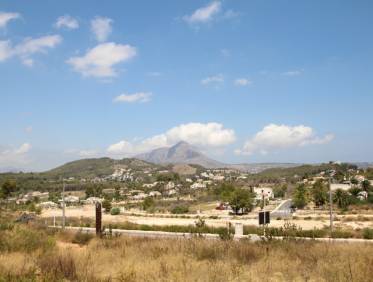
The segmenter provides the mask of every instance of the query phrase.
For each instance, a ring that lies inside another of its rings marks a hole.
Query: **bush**
[[[231,235],[233,235],[228,228],[221,228],[223,229],[219,229],[218,234],[220,239],[223,240],[232,240],[233,236]]]
[[[115,207],[111,209],[110,214],[113,215],[119,215],[120,213],[120,209],[117,207]]]
[[[55,246],[55,242],[53,238],[47,235],[47,233],[42,230],[35,230],[22,226],[18,226],[11,230],[5,231],[0,233],[0,251],[6,251],[11,252],[24,251],[28,253],[38,250],[46,251],[51,249]]]
[[[106,212],[110,212],[110,211],[112,207],[112,205],[110,201],[108,200],[104,200],[102,203],[102,207],[104,208]]]
[[[60,253],[56,254],[55,252],[50,252],[42,255],[38,258],[37,263],[40,268],[41,272],[46,279],[43,281],[65,281],[65,279],[68,281],[77,281],[77,273],[75,261],[71,253]]]
[[[72,240],[72,243],[81,245],[85,245],[89,243],[90,240],[94,237],[93,235],[88,233],[84,233],[80,231],[76,233],[75,234]]]
[[[373,239],[373,229],[369,228],[364,228],[363,231],[363,238],[366,239]]]
[[[172,208],[171,213],[174,214],[181,214],[188,213],[189,211],[189,207],[185,206],[176,206]]]

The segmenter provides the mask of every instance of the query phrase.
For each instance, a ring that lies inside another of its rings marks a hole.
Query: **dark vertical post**
[[[100,202],[97,202],[95,206],[96,208],[96,234],[97,236],[101,236],[102,228],[102,206]]]

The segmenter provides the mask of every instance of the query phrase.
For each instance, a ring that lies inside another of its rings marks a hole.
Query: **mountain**
[[[182,141],[171,147],[168,147],[156,149],[148,153],[146,153],[135,156],[135,158],[149,162],[159,164],[194,164],[202,166],[206,168],[219,168],[226,167],[227,165],[211,159],[198,151],[189,144],[183,141]]]

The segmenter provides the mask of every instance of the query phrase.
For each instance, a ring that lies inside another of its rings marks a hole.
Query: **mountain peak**
[[[150,152],[136,156],[136,158],[150,162],[154,163],[163,164],[171,163],[190,164],[195,164],[203,166],[207,168],[214,168],[223,167],[223,164],[211,159],[204,155],[191,145],[184,141],[180,141],[171,147],[167,148],[162,148],[156,149]]]
[[[171,147],[176,147],[187,146],[191,147],[192,146],[188,143],[182,140],[180,141]]]

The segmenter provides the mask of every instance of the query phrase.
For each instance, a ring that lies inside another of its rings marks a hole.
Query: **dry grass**
[[[226,241],[213,241],[201,239],[152,239],[123,237],[104,239],[93,239],[85,247],[66,242],[76,237],[68,234],[57,234],[58,241],[64,238],[64,243],[59,244],[47,250],[40,249],[26,252],[3,252],[0,256],[0,281],[60,281],[64,280],[71,281],[373,281],[371,273],[373,266],[373,244],[334,244],[311,242],[296,242],[292,241],[261,243]]]

